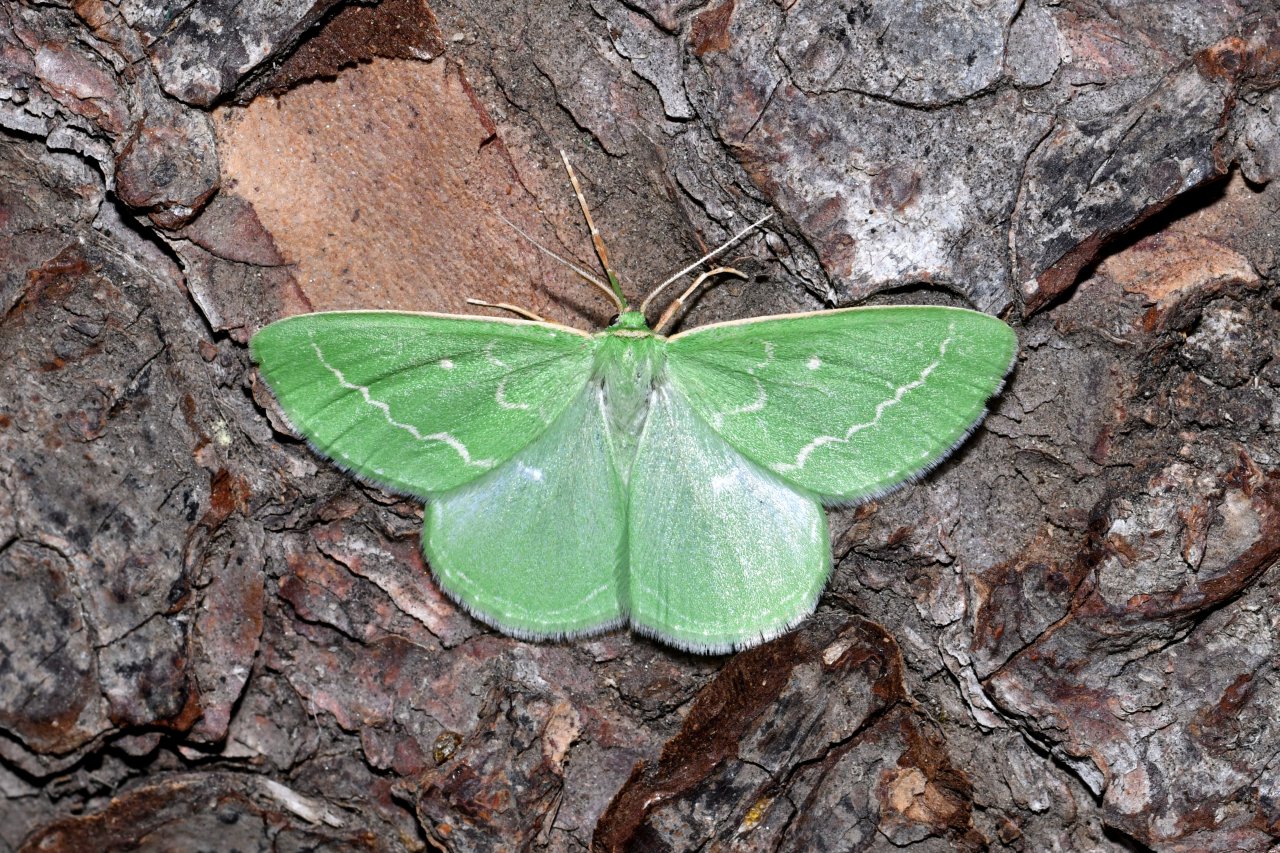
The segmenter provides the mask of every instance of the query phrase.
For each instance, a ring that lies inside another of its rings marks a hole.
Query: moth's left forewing
[[[465,483],[496,467],[544,432],[590,378],[594,340],[576,330],[547,323],[389,311],[358,311],[300,315],[275,322],[255,334],[250,347],[262,375],[291,423],[318,451],[372,482],[401,492],[423,496]]]
[[[831,501],[858,501],[873,497],[929,469],[948,454],[982,418],[988,398],[998,391],[1016,353],[1016,339],[1010,327],[997,319],[975,311],[933,306],[891,306],[837,310],[712,325],[674,336],[668,342],[668,373],[700,417],[736,449],[783,479]]]

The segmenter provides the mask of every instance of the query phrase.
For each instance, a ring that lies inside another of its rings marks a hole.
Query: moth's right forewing
[[[994,317],[968,310],[933,306],[891,306],[843,309],[706,326],[672,337],[668,346],[668,373],[702,418],[732,446],[778,476],[825,499],[854,502],[871,498],[923,473],[952,451],[984,415],[987,399],[999,389],[1016,352],[1016,338],[1009,327]]]
[[[452,488],[476,478],[513,456],[547,429],[589,380],[595,340],[576,330],[554,324],[386,311],[357,311],[302,315],[275,322],[255,335],[250,348],[263,376],[291,422],[319,451],[365,478],[400,492],[420,496]]]

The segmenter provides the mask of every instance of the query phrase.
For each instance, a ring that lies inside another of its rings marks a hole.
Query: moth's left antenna
[[[624,310],[624,304],[609,286],[575,264],[545,246],[505,217],[500,212],[493,210],[494,214],[506,224],[540,251],[573,271],[587,282],[595,286],[608,298],[612,301],[620,312]]]
[[[582,189],[565,151],[562,148],[559,152],[586,221],[597,256],[606,275],[614,296],[614,300],[620,313],[627,309],[626,300],[622,293],[619,281],[610,264],[608,253],[602,238],[595,225]]]
[[[536,313],[510,303],[502,302],[492,302],[471,298],[464,300],[469,304],[479,306],[487,307],[504,310],[533,321],[546,323],[548,321]]]

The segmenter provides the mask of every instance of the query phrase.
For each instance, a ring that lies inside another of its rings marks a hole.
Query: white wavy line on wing
[[[908,392],[924,385],[930,375],[942,362],[954,335],[954,323],[949,325],[949,335],[940,344],[937,358],[924,368],[914,380],[896,388],[893,396],[879,403],[876,407],[874,416],[870,421],[850,426],[843,437],[826,435],[815,438],[801,449],[792,463],[776,463],[770,466],[772,470],[782,473],[800,470],[805,466],[810,455],[819,447],[834,443],[847,443],[856,434],[877,425],[886,410],[901,402]]]
[[[712,426],[718,430],[722,427],[726,417],[733,415],[754,413],[763,410],[768,401],[768,397],[764,385],[759,378],[755,375],[756,371],[768,366],[774,360],[775,350],[773,343],[764,340],[765,360],[746,370],[746,372],[755,384],[757,389],[756,399],[746,404],[727,411],[711,413],[709,418]]]
[[[359,392],[365,403],[380,410],[389,424],[408,433],[419,442],[437,441],[446,444],[460,456],[465,465],[487,469],[492,468],[496,461],[488,459],[473,460],[465,444],[448,432],[440,432],[424,435],[414,425],[397,421],[392,415],[388,404],[373,397],[367,387],[351,383],[340,369],[329,363],[317,343],[312,339],[311,345],[320,363],[331,372],[343,388]]]

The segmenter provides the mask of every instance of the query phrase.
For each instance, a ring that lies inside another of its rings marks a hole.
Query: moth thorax
[[[628,338],[614,337],[604,343],[597,360],[596,372],[606,424],[610,432],[620,475],[626,480],[648,415],[655,386],[661,379],[664,360],[661,346],[651,338]]]

